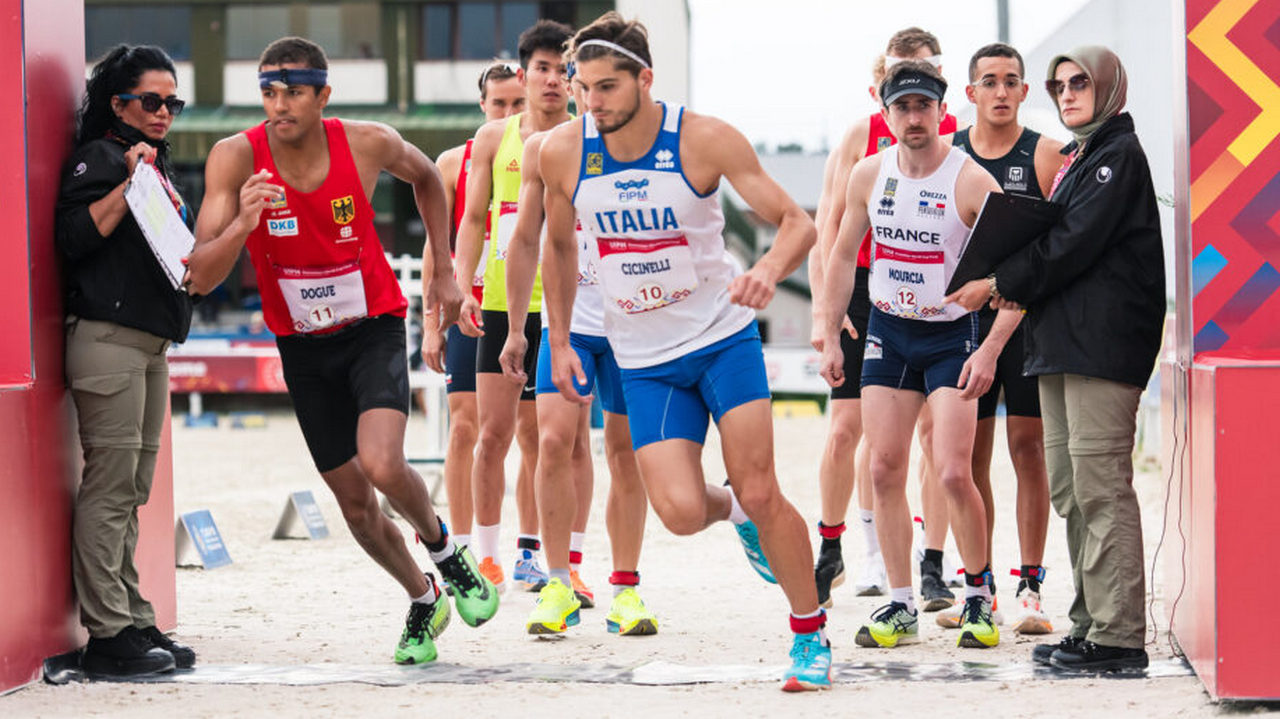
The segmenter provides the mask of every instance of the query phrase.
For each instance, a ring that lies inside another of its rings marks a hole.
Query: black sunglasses
[[[115,96],[125,102],[135,99],[139,100],[143,110],[149,113],[157,113],[162,105],[167,108],[169,114],[175,117],[179,115],[185,106],[185,102],[175,96],[163,98],[156,93],[147,92],[139,94],[119,94]]]
[[[1050,95],[1055,97],[1060,96],[1065,88],[1069,88],[1074,93],[1079,93],[1086,89],[1090,83],[1088,76],[1082,72],[1071,77],[1065,82],[1056,79],[1046,80],[1045,87]]]

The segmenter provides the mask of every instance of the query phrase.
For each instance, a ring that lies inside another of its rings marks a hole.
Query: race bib
[[[906,318],[925,318],[941,315],[944,310],[941,296],[936,295],[939,289],[946,286],[945,276],[944,253],[940,251],[915,251],[895,248],[877,243],[869,287],[872,300],[878,309],[887,313]]]
[[[681,237],[647,240],[612,238],[599,238],[597,243],[600,257],[599,278],[606,296],[627,314],[635,314],[654,310],[680,301],[690,296],[699,287],[691,252],[686,237]]]
[[[498,221],[495,235],[492,239],[495,259],[505,261],[508,254],[510,242],[514,234],[517,216],[518,203],[504,201],[500,203]]]
[[[278,284],[286,302],[294,330],[300,333],[310,333],[341,325],[367,316],[367,307],[363,280],[358,259],[340,266],[324,268],[293,268],[274,265]]]

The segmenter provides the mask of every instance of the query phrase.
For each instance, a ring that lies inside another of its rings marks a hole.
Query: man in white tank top
[[[812,221],[762,169],[749,142],[737,130],[714,118],[694,115],[651,99],[652,71],[646,28],[611,11],[577,34],[571,46],[578,69],[574,82],[583,89],[589,115],[554,129],[544,141],[539,160],[546,186],[547,242],[543,260],[552,378],[565,398],[585,403],[577,388],[586,378],[570,342],[569,319],[577,286],[576,219],[595,237],[601,255],[600,279],[605,295],[605,330],[621,369],[633,442],[650,502],[666,526],[677,534],[693,534],[719,521],[734,522],[759,574],[782,585],[790,604],[794,642],[783,688],[792,691],[830,687],[830,654],[812,573],[812,555],[803,518],[781,493],[774,470],[771,406],[754,310],[769,304],[777,282],[797,268],[817,235]],[[780,227],[773,247],[746,273],[726,251],[717,189],[726,178],[760,216]],[[710,415],[717,422],[732,490],[705,483],[700,458]]]
[[[978,346],[976,316],[944,300],[945,291],[987,193],[1001,191],[994,179],[973,160],[938,137],[938,126],[945,112],[945,79],[928,63],[912,60],[893,65],[880,85],[883,113],[899,143],[857,163],[850,178],[844,217],[827,265],[826,317],[823,373],[835,387],[843,382],[843,360],[838,340],[840,312],[847,306],[853,283],[858,242],[870,227],[873,240],[870,297],[873,308],[867,331],[862,377],[864,426],[870,449],[877,527],[891,590],[891,603],[876,611],[855,637],[859,646],[893,646],[918,640],[918,624],[910,570],[911,519],[905,491],[912,430],[922,405],[927,401],[935,419],[932,443],[935,470],[946,493],[957,543],[965,568],[966,596],[959,646],[993,647],[1000,637],[991,616],[990,568],[986,566],[986,513],[971,475],[971,457],[976,418],[976,399],[989,387],[999,349]],[[999,322],[1017,322],[1016,313],[1007,313]]]
[[[606,621],[607,631],[628,637],[656,634],[659,622],[640,597],[638,564],[648,506],[631,442],[620,372],[604,333],[603,299],[596,281],[598,258],[593,236],[578,228],[579,258],[576,276],[578,288],[570,322],[570,342],[588,375],[587,385],[578,388],[581,395],[599,392],[604,414],[605,451],[611,478],[606,519],[613,565],[610,581],[614,593]],[[590,405],[563,398],[551,380],[545,316],[536,379],[539,449],[535,478],[544,551],[550,578],[525,626],[530,634],[557,636],[579,621],[578,609],[594,607],[594,599],[577,572],[582,558],[582,540],[590,509],[593,481],[589,426]],[[506,265],[509,329],[500,359],[505,376],[526,385],[525,357],[529,347],[524,332],[542,238],[544,185],[538,158],[546,132],[532,134],[524,144],[519,208]],[[579,92],[574,91],[578,107],[585,106]]]

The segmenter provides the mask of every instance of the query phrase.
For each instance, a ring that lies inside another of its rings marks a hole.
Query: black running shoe
[[[166,650],[153,646],[137,628],[129,626],[110,638],[90,638],[81,658],[81,666],[89,677],[109,679],[142,676],[172,671],[175,667],[175,657]]]
[[[193,667],[197,655],[191,647],[176,642],[154,626],[150,626],[140,629],[141,634],[155,647],[166,650],[173,655],[177,669],[188,669]]]
[[[823,549],[819,554],[815,570],[815,580],[817,588],[818,600],[821,607],[828,608],[832,607],[831,590],[844,582],[845,576],[845,569],[840,548],[837,545]]]
[[[1051,656],[1050,662],[1053,667],[1066,670],[1086,672],[1120,671],[1146,669],[1150,660],[1144,648],[1127,648],[1102,645],[1086,640],[1076,650],[1070,651],[1061,649],[1055,650]]]
[[[1077,652],[1085,640],[1073,636],[1069,634],[1061,638],[1058,643],[1043,643],[1035,645],[1032,652],[1032,657],[1033,661],[1039,664],[1047,666],[1051,665],[1051,658],[1055,651],[1061,649],[1066,652]]]
[[[948,608],[955,604],[955,595],[946,585],[942,578],[942,568],[936,563],[929,560],[922,560],[920,565],[922,608],[926,612],[933,612]]]

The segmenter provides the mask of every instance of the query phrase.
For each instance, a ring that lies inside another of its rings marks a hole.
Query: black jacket
[[[135,129],[117,121],[111,133],[76,148],[64,168],[57,207],[55,241],[63,262],[66,311],[86,319],[109,321],[180,342],[186,338],[190,326],[192,302],[186,291],[175,290],[149,247],[131,213],[127,212],[115,230],[106,238],[99,233],[89,212],[89,205],[108,194],[128,177],[125,152],[136,143],[145,140],[157,148],[156,168],[166,176],[170,176],[167,143],[150,141]],[[188,226],[194,221],[188,208]]]
[[[1061,220],[1046,234],[1003,262],[995,273],[999,294],[1026,307],[1026,360],[1023,373],[1033,376],[1066,373],[1095,377],[1143,387],[1148,383],[1161,342],[1166,305],[1163,249],[1157,204],[1148,164],[1128,113],[1121,113],[1094,132],[1061,181],[1051,200],[1066,206]],[[1075,150],[1074,142],[1064,152]]]

